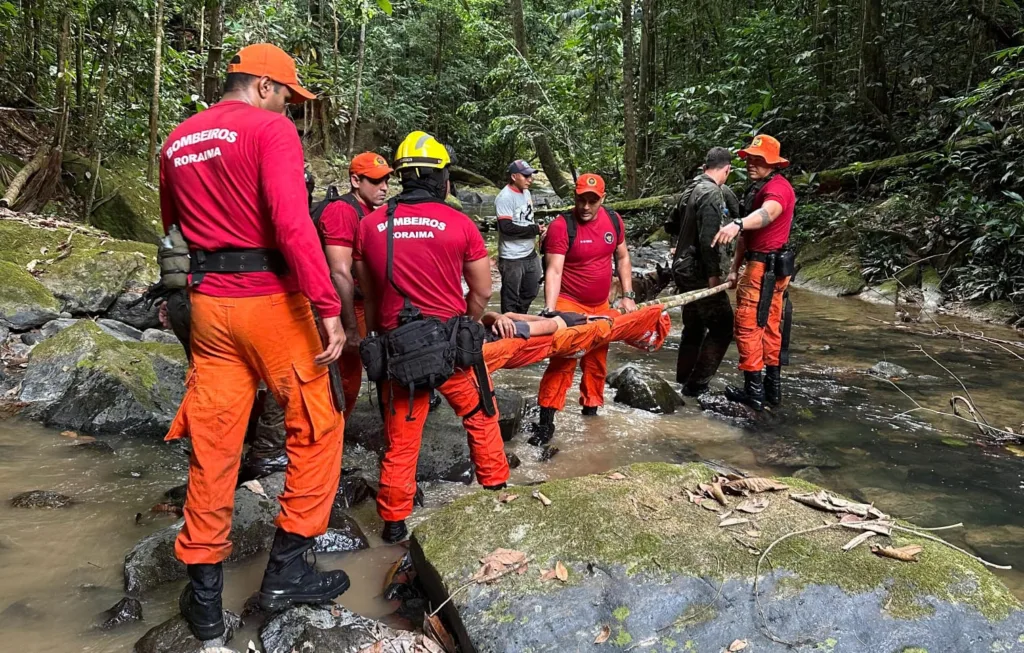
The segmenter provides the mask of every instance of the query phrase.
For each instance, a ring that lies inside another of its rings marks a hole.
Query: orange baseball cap
[[[575,189],[575,195],[581,195],[587,193],[592,193],[601,198],[605,197],[605,183],[601,176],[591,173],[587,173],[580,176],[577,181]]]
[[[738,155],[741,159],[745,159],[749,156],[755,156],[760,157],[765,160],[768,165],[784,168],[789,166],[790,162],[786,159],[780,156],[781,146],[778,140],[771,136],[767,135],[758,135],[752,140],[751,145],[746,148],[739,151]]]
[[[352,159],[349,169],[350,174],[360,175],[372,179],[381,179],[387,177],[394,171],[388,164],[384,157],[372,152],[364,152],[357,155]]]
[[[308,100],[315,99],[316,95],[302,87],[299,83],[294,59],[279,47],[268,43],[261,43],[243,47],[229,62],[227,73],[243,73],[261,77],[265,76],[280,84],[286,85],[292,92],[290,103],[300,104]]]

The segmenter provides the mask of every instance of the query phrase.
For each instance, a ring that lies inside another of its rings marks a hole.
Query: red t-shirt
[[[790,234],[796,201],[794,189],[788,180],[780,174],[776,174],[756,193],[753,204],[752,211],[762,207],[767,200],[774,200],[782,206],[782,212],[779,217],[765,228],[744,232],[745,244],[747,251],[768,252],[779,250],[788,242]]]
[[[393,251],[393,280],[423,314],[446,320],[465,313],[467,306],[462,285],[463,268],[466,263],[488,257],[487,249],[478,228],[468,216],[440,202],[400,204],[395,211]],[[379,301],[381,327],[386,331],[397,327],[399,311],[403,308],[403,298],[388,281],[386,273],[387,249],[387,209],[385,205],[364,218],[359,224],[354,259],[363,261],[369,269]]]
[[[318,226],[323,241],[326,246],[338,246],[354,249],[356,241],[360,216],[356,209],[346,202],[341,200],[336,200],[327,205],[321,215]],[[363,299],[359,287],[358,280],[353,277],[356,299]],[[372,209],[368,207],[356,196],[352,194],[363,209],[363,215],[369,214]]]
[[[565,255],[560,293],[572,300],[585,305],[599,305],[607,302],[612,282],[613,258],[616,247],[624,242],[625,230],[621,218],[617,218],[619,223],[618,238],[610,216],[602,206],[596,217],[587,223],[577,221],[576,236],[570,249],[566,220],[562,215],[556,218],[549,226],[544,243],[545,253]]]
[[[209,251],[230,248],[264,248],[281,250],[290,272],[281,278],[271,272],[207,274],[196,290],[208,295],[224,297],[249,297],[301,290],[323,315],[339,315],[341,305],[331,282],[325,257],[308,211],[302,147],[297,130],[287,117],[237,101],[223,101],[181,123],[166,139],[160,155],[160,194],[162,218],[165,230],[177,223],[191,248]]]

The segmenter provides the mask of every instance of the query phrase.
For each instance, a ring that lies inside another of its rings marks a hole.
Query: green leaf
[[[18,10],[16,6],[10,2],[4,2],[0,4],[0,10],[7,14],[11,16],[18,16]]]
[[[390,0],[376,0],[378,5],[380,9],[390,16],[392,15],[393,9],[392,5]]]

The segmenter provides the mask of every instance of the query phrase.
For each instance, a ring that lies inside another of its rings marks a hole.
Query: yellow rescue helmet
[[[451,163],[451,158],[447,149],[432,136],[422,131],[416,131],[409,134],[399,146],[396,153],[395,168],[398,172],[408,168],[430,168],[443,169]]]

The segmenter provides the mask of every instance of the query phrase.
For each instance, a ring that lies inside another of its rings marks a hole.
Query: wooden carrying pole
[[[705,289],[701,289],[637,304],[637,308],[643,308],[657,305],[661,305],[665,310],[685,305],[705,298],[727,290],[729,286],[727,282],[717,286]]]

